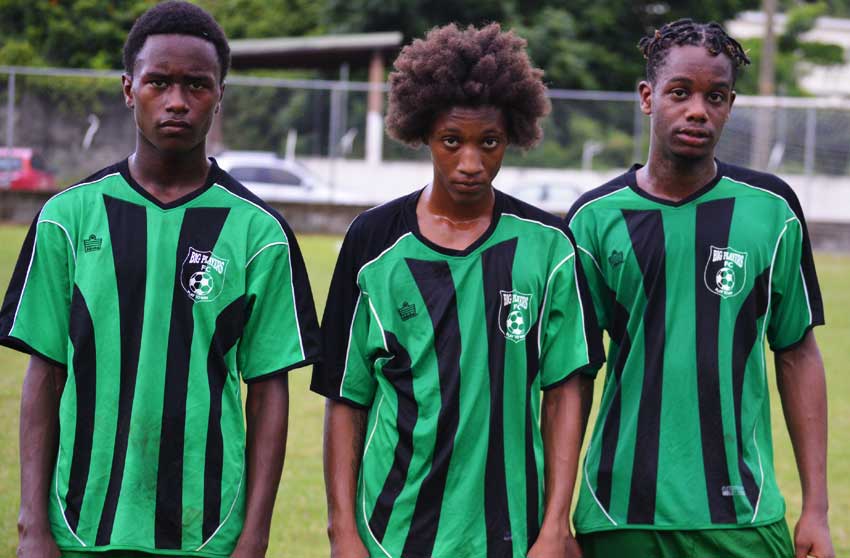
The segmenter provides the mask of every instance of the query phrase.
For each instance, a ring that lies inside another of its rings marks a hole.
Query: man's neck
[[[716,176],[717,166],[713,157],[697,160],[666,158],[651,152],[646,165],[637,171],[637,182],[639,187],[650,194],[656,197],[676,202],[683,200],[696,192],[707,184]]]
[[[134,180],[149,193],[163,203],[168,203],[188,194],[204,185],[211,165],[206,156],[204,144],[187,153],[167,154],[138,145],[136,150],[129,158],[128,162],[130,173]]]

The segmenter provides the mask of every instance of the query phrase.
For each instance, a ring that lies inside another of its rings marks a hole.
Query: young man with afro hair
[[[330,287],[323,323],[324,361],[314,369],[312,389],[326,397],[325,464],[332,557],[394,557],[541,558],[563,554],[575,542],[569,531],[569,511],[583,428],[580,400],[603,356],[572,240],[560,220],[494,189],[493,183],[509,143],[527,150],[541,138],[539,120],[549,109],[541,71],[530,66],[523,39],[492,24],[482,28],[445,26],[403,48],[391,73],[387,129],[399,142],[429,147],[434,173],[429,185],[357,216],[346,235]]]
[[[264,556],[284,456],[288,405],[287,371],[317,360],[319,332],[307,276],[294,236],[284,220],[206,157],[206,136],[221,101],[230,53],[224,33],[211,16],[191,3],[166,1],[139,17],[125,42],[123,94],[137,125],[135,152],[50,199],[41,210],[26,239],[0,313],[0,343],[32,354],[23,387],[21,411],[21,469],[20,558],[178,556],[253,558]],[[239,382],[248,382],[246,438]]]
[[[807,227],[798,201],[790,187],[775,176],[715,160],[715,148],[735,100],[734,84],[738,68],[750,62],[740,45],[716,23],[702,24],[686,19],[669,23],[639,43],[646,60],[646,80],[639,84],[640,106],[652,123],[648,161],[581,197],[566,217],[576,239],[601,326],[610,333],[608,371],[596,425],[588,447],[574,522],[585,558],[620,556],[759,558],[834,557],[827,520],[826,460],[826,397],[824,369],[812,328],[825,322]],[[803,506],[792,544],[785,520],[786,508],[774,472],[765,347],[765,338],[774,353],[778,386],[803,488]]]

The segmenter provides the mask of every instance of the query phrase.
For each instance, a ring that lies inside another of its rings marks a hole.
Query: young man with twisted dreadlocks
[[[798,200],[789,186],[775,176],[723,163],[714,158],[715,147],[735,101],[735,73],[749,61],[741,46],[716,23],[702,24],[685,19],[670,23],[639,43],[646,60],[646,80],[639,84],[641,110],[652,120],[649,160],[579,199],[566,217],[575,236],[601,326],[610,333],[608,371],[596,426],[589,444],[574,522],[584,556],[757,557],[834,557],[827,520],[825,373],[812,328],[824,323],[823,308],[805,222]],[[803,488],[803,506],[792,545],[774,472],[764,338],[774,352],[778,386]]]

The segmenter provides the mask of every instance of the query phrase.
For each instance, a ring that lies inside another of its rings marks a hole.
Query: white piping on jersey
[[[568,224],[570,227],[572,222],[584,208],[593,203],[615,194],[629,188],[628,186],[624,186],[609,193],[594,199],[588,201],[581,206],[576,211]]]
[[[371,260],[362,265],[356,274],[355,283],[358,289],[358,296],[354,311],[352,315],[349,331],[348,345],[347,345],[345,365],[339,391],[339,396],[344,398],[343,391],[345,383],[345,379],[348,369],[348,362],[351,349],[351,344],[353,336],[353,326],[361,298],[364,294],[368,296],[360,287],[359,280],[361,272],[368,266],[379,259],[385,254],[391,250],[405,237],[413,233],[407,232],[399,237],[396,241],[377,256]],[[386,340],[384,336],[384,344],[386,350]],[[381,326],[382,336],[383,334],[383,329]],[[374,313],[374,308],[371,309]]]
[[[245,266],[246,270],[253,260],[263,251],[267,248],[277,245],[289,246],[288,242],[274,242],[267,244],[261,248],[252,256],[248,260]]]
[[[565,232],[559,228],[554,226],[543,223],[543,222],[531,219],[520,217],[514,214],[507,213],[503,213],[502,216],[505,217],[511,217],[521,221],[532,223],[554,230],[569,240],[569,239]]]
[[[8,335],[12,335],[15,327],[17,318],[22,302],[24,298],[27,284],[33,262],[37,244],[38,237],[37,230],[38,225],[36,223],[36,232],[33,239],[33,244],[32,251],[21,291],[16,309]]]
[[[407,232],[399,237],[394,243],[384,250],[377,256],[371,260],[362,265],[358,272],[357,272],[355,281],[357,284],[359,290],[359,281],[360,275],[365,268],[378,260],[391,250],[402,240],[406,237],[413,234],[411,232]]]
[[[238,500],[245,471],[245,460],[243,457],[243,464],[238,485],[237,486],[237,490],[228,513],[223,519],[219,525],[206,541],[205,540],[194,552],[199,552],[213,539],[228,520],[232,513]]]
[[[349,331],[349,335],[343,373],[340,383],[339,392],[339,397],[344,397],[343,392],[345,384],[345,379],[348,369],[348,364],[353,336],[353,327],[361,299],[363,295],[363,291],[359,291],[354,310],[352,316]]]
[[[58,474],[59,462],[61,455],[61,444],[58,448],[57,454],[56,465],[54,474],[55,480],[55,491],[56,499],[62,515],[63,520],[68,530],[72,535],[83,547],[88,547],[77,535],[70,526],[65,514],[65,508],[62,504],[62,500],[60,499],[58,487]]]
[[[371,433],[366,444],[361,461],[360,475],[361,491],[362,511],[365,525],[370,535],[375,543],[388,558],[392,558],[392,557],[376,538],[372,532],[369,523],[369,519],[366,513],[365,486],[365,478],[363,474],[363,470],[362,463],[365,459],[373,437],[377,427],[380,408],[383,401],[383,395],[381,395],[375,415],[375,422]]]
[[[598,499],[595,492],[590,484],[589,477],[587,469],[587,454],[584,461],[584,472],[583,476],[588,489],[597,505],[602,512],[605,516],[614,526],[618,526],[618,523],[612,518]]]
[[[45,219],[43,220],[39,220],[36,224],[47,223],[52,224],[57,226],[62,229],[69,243],[74,261],[76,266],[76,252],[70,235],[67,230],[63,225],[58,222],[51,220]]]
[[[594,265],[600,273],[601,274],[603,273],[601,267],[592,253],[576,242],[576,247],[580,250],[587,254],[591,259]]]
[[[794,220],[798,221],[802,231],[802,223],[797,216],[787,199],[782,196],[771,191],[751,184],[733,179],[725,175],[724,178],[741,185],[768,193],[782,200],[793,216],[785,221],[786,225],[790,221]],[[807,305],[809,312],[809,326],[812,322],[812,315],[807,285],[801,263],[800,269]]]
[[[541,308],[540,330],[542,331],[544,326],[542,318],[543,318],[543,313],[546,308],[546,304],[548,297],[550,283],[558,269],[570,259],[575,254],[571,254],[562,260],[554,267],[547,280],[544,292]],[[542,335],[538,333],[537,344],[538,354],[540,354],[541,348],[541,341]]]
[[[297,307],[297,303],[295,291],[294,280],[292,272],[291,252],[289,249],[287,252],[289,268],[289,273],[294,313],[298,335],[299,345],[301,352],[301,359],[306,358],[303,345],[302,335]],[[285,230],[279,220],[261,206],[248,199],[238,195],[217,183],[213,184],[229,194],[255,207],[270,217],[278,226],[288,244],[289,240]]]
[[[761,480],[759,489],[759,493],[751,522],[754,523],[757,515],[763,490],[764,480],[764,470],[759,446],[758,445],[756,435],[758,420],[757,418],[753,428],[753,441],[756,448],[756,453],[758,458]]]
[[[120,175],[120,172],[115,172],[104,176],[96,180],[91,181],[82,183],[69,187],[58,193],[54,195],[45,202],[44,206],[47,206],[48,203],[54,199],[66,193],[79,187],[97,183],[107,179],[114,176]]]
[[[379,317],[368,293],[364,291],[364,294],[368,297],[369,305],[371,311],[381,331],[384,344],[384,349],[389,353],[388,344],[387,346],[385,331],[383,327]]]
[[[767,370],[764,352],[764,345],[767,325],[770,319],[772,292],[772,281],[774,268],[779,246],[784,235],[787,231],[789,222],[797,218],[787,219],[776,241],[774,251],[771,260],[768,282],[768,289],[767,308],[762,325],[762,329],[760,339],[760,349],[762,360],[762,368],[764,385],[764,391],[767,392]],[[755,522],[759,510],[763,489],[765,477],[761,459],[760,450],[756,442],[756,451],[759,461],[760,471],[761,477],[759,489],[759,493],[751,521],[751,524]],[[753,425],[753,438],[755,442],[757,422]]]

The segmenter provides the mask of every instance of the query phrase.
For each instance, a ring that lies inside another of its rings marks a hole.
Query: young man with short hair
[[[735,98],[734,86],[737,68],[749,62],[742,48],[718,26],[679,19],[639,42],[647,61],[646,80],[639,85],[641,109],[652,118],[649,161],[581,197],[566,217],[578,246],[601,324],[611,335],[608,372],[596,425],[588,448],[574,521],[584,556],[720,556],[727,558],[834,556],[827,523],[825,374],[812,328],[825,322],[805,219],[792,189],[777,177],[717,161],[713,153]],[[803,507],[792,545],[785,520],[785,506],[774,474],[764,339],[775,353],[778,385],[803,487]]]
[[[0,343],[32,354],[24,382],[21,411],[21,498],[19,558],[151,556],[264,557],[285,448],[288,405],[287,371],[318,359],[318,328],[307,276],[294,236],[283,219],[206,157],[205,138],[221,101],[230,53],[223,31],[208,13],[187,2],[166,2],[151,9],[136,21],[124,47],[123,92],[137,124],[137,145],[133,155],[51,198],[39,213],[27,237],[0,313]],[[246,437],[240,394],[240,379],[248,383]]]

